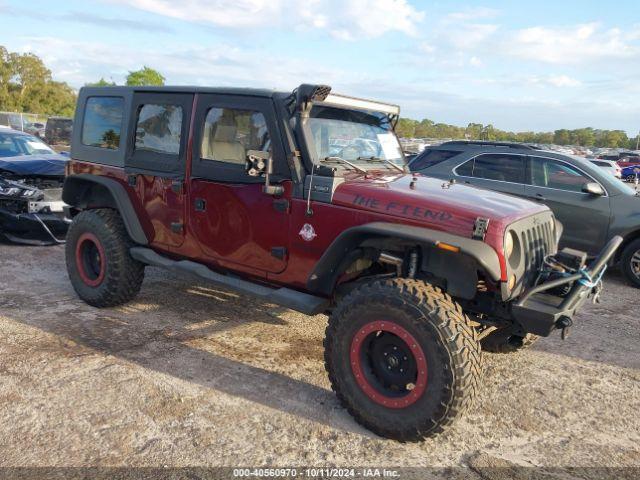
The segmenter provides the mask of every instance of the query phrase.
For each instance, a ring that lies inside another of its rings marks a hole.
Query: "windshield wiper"
[[[351,162],[340,157],[334,156],[328,156],[323,159],[323,161],[335,161],[344,163],[348,165],[354,169],[363,173],[367,174],[368,172],[367,170],[352,163]]]
[[[373,156],[369,157],[358,157],[358,160],[366,160],[374,162],[384,162],[392,166],[399,171],[403,173],[407,173],[406,172],[404,168],[397,165],[393,162],[392,161],[385,158],[375,157],[376,156]]]

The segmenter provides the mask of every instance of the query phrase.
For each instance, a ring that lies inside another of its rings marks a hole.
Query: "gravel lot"
[[[0,466],[264,466],[268,465],[407,466],[442,466],[515,465],[557,467],[640,467],[640,348],[639,291],[625,285],[618,272],[607,275],[603,303],[586,307],[566,342],[556,335],[541,341],[531,349],[514,355],[485,355],[484,387],[474,408],[446,434],[418,444],[404,444],[379,438],[358,426],[338,404],[329,387],[322,362],[322,338],[327,318],[306,316],[231,293],[194,279],[150,268],[138,300],[119,308],[98,310],[76,298],[66,276],[63,247],[24,247],[0,244]]]

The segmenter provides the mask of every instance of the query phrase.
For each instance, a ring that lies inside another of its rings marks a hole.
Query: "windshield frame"
[[[341,170],[348,170],[350,163],[356,163],[365,170],[379,170],[383,169],[396,171],[403,170],[407,164],[407,160],[398,137],[395,131],[398,116],[393,114],[378,110],[360,109],[348,106],[337,105],[332,103],[314,102],[307,115],[304,119],[304,138],[312,167],[320,166],[328,159],[342,158],[342,162],[335,164]],[[359,153],[355,158],[345,157],[343,158],[335,154],[320,155],[313,130],[312,121],[317,118],[332,121],[359,124],[381,130],[378,134],[388,134],[392,135],[398,150],[399,156],[387,160],[379,140],[363,137],[356,137],[346,141],[354,144],[358,139],[362,142],[377,142],[379,150],[376,155],[363,155]],[[362,116],[363,120],[367,117],[379,117],[380,125],[363,121],[359,122],[354,119],[349,119],[349,114],[356,118]],[[326,117],[314,117],[314,109],[325,109],[325,112],[334,114],[336,118]],[[339,111],[346,112],[345,119],[340,119]],[[389,161],[398,166],[389,165]],[[400,159],[400,163],[395,162]]]

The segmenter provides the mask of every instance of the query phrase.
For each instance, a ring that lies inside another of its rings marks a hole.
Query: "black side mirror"
[[[587,193],[591,195],[598,196],[602,196],[606,193],[605,192],[603,188],[599,183],[593,182],[588,182],[583,185],[582,190],[583,193]]]
[[[268,152],[254,150],[250,150],[247,152],[246,171],[248,175],[256,177],[261,176],[265,176],[265,184],[262,191],[266,194],[275,196],[280,195],[284,192],[284,188],[279,185],[271,185],[270,179],[273,169],[273,160]]]

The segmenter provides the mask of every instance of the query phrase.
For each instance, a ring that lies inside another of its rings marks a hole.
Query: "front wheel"
[[[621,256],[621,268],[627,280],[635,287],[640,288],[640,239],[636,239],[627,245],[624,249]]]
[[[439,289],[420,281],[405,279],[394,279],[369,283],[355,289],[340,302],[330,318],[325,337],[325,365],[333,388],[343,406],[365,427],[382,436],[405,441],[417,441],[440,432],[469,407],[477,392],[481,368],[481,354],[475,331],[459,306],[446,294]]]

